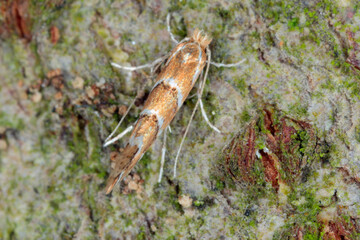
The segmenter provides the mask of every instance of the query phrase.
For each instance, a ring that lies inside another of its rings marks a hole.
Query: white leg
[[[200,98],[200,106],[203,117],[205,121],[209,126],[211,128],[215,131],[219,133],[221,133],[221,131],[212,124],[210,122],[208,118],[204,109],[203,104],[201,98],[201,96],[197,96]],[[227,68],[231,67],[235,67],[240,65],[247,59],[244,59],[236,63],[231,64],[227,64],[211,62],[212,61],[208,60],[207,63],[209,63],[217,67],[227,67]]]
[[[130,71],[135,71],[145,68],[151,68],[151,69],[157,64],[163,61],[164,59],[164,57],[156,59],[154,62],[153,62],[149,64],[142,65],[133,67],[123,66],[120,65],[116,63],[112,62],[111,63],[112,66],[123,70]]]
[[[209,126],[211,128],[215,131],[219,133],[221,133],[221,131],[212,124],[210,122],[208,118],[204,109],[203,104],[201,98],[201,96],[198,96],[200,100],[200,107],[202,115],[205,121]]]
[[[166,144],[167,130],[170,127],[166,127],[163,134],[164,134],[164,138],[163,143],[161,159],[161,165],[159,174],[158,183],[160,183],[162,178],[164,165],[165,161],[166,148]]]
[[[171,38],[174,43],[178,44],[178,42],[175,38],[171,31],[170,25],[170,21],[171,15],[169,12],[167,15],[167,30]]]
[[[125,118],[134,104],[136,100],[137,96],[136,96],[130,105],[125,113],[122,117],[118,124],[111,134],[105,139],[105,142],[104,147],[106,143],[107,144],[108,141],[115,133]]]
[[[118,140],[124,136],[133,129],[133,126],[131,125],[118,135],[112,139],[109,140],[104,143],[103,147],[106,147],[111,144]]]
[[[151,63],[133,67],[123,66],[113,62],[111,62],[111,65],[116,68],[128,71],[135,71],[146,68],[151,68],[151,72],[153,73],[154,69],[155,66],[160,63],[165,59],[168,57],[166,56],[161,58],[160,58]],[[175,38],[171,31],[170,24],[171,15],[172,14],[168,13],[166,21],[167,23],[167,30],[170,36],[172,41],[177,44],[179,43]],[[189,39],[187,38],[185,38],[185,39],[181,41],[185,41]]]
[[[240,65],[244,62],[245,62],[246,59],[242,59],[242,60],[236,63],[230,64],[217,63],[209,61],[211,62],[209,63],[217,67],[226,67],[226,68],[239,66]]]
[[[180,146],[177,153],[175,160],[174,167],[174,178],[176,178],[176,171],[178,159],[185,139],[190,127],[190,125],[194,117],[196,111],[200,103],[201,97],[202,96],[207,77],[210,64],[209,64],[211,57],[211,52],[209,48],[207,47],[208,58],[208,62],[203,80],[204,81],[200,82],[199,94],[198,95],[199,97],[197,101],[193,111],[186,129],[183,137],[181,141]]]

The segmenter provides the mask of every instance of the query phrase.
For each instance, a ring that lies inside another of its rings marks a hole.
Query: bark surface
[[[320,1],[240,1],[203,1],[125,0],[53,1],[5,0],[0,5],[0,239],[291,239],[360,239],[360,3],[354,0]],[[212,131],[198,112],[193,122],[182,151],[177,170],[177,179],[172,178],[175,155],[195,103],[197,85],[171,123],[172,132],[168,134],[165,168],[162,183],[157,183],[160,165],[162,142],[160,137],[111,196],[105,196],[104,188],[114,154],[127,143],[128,135],[107,149],[101,145],[136,96],[136,107],[131,109],[119,132],[136,121],[155,78],[147,69],[134,72],[119,71],[111,67],[110,62],[131,66],[146,64],[167,54],[174,46],[166,28],[166,14],[172,12],[171,29],[177,39],[181,40],[197,28],[202,29],[214,39],[210,45],[214,62],[233,63],[246,58],[240,67],[218,68],[211,66],[203,97],[203,101],[210,120],[223,134]]]

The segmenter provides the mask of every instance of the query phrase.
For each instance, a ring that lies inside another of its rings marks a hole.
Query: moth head
[[[205,34],[202,30],[196,29],[195,29],[193,33],[192,38],[194,41],[199,43],[202,48],[206,48],[210,43],[213,40]]]

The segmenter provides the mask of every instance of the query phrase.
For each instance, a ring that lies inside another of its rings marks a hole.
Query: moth
[[[196,29],[190,38],[186,38],[182,41],[172,50],[161,71],[156,79],[156,83],[152,89],[136,122],[128,142],[123,151],[115,156],[112,160],[114,164],[107,181],[106,190],[106,194],[109,194],[117,183],[127,176],[136,164],[153,143],[158,136],[167,128],[189,94],[204,68],[208,60],[208,64],[210,64],[210,51],[208,46],[212,40],[207,35]]]

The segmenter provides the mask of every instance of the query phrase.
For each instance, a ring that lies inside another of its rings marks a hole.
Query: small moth
[[[127,176],[134,166],[142,157],[155,140],[170,123],[184,102],[206,64],[208,53],[207,48],[212,39],[208,37],[200,31],[196,29],[191,37],[183,40],[172,50],[162,70],[157,77],[156,82],[148,97],[132,132],[129,140],[123,151],[115,156],[113,160],[114,166],[107,181],[106,194],[109,194],[117,183]]]

